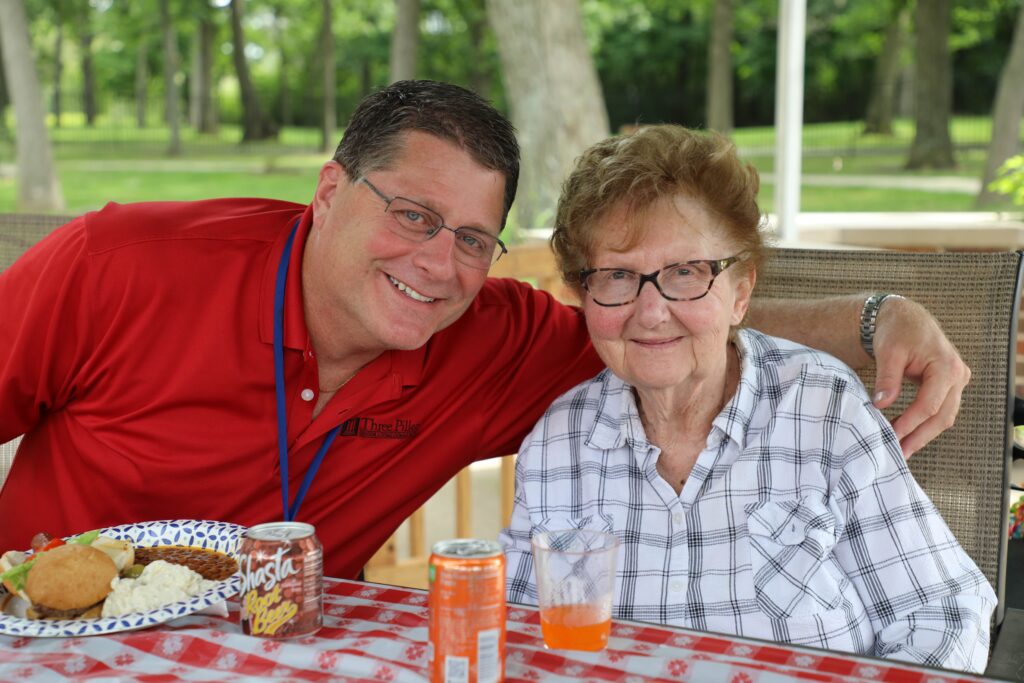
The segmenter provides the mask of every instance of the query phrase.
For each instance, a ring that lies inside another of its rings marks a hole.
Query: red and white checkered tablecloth
[[[238,603],[231,600],[227,618],[196,614],[147,630],[73,639],[0,637],[0,681],[88,679],[158,681],[333,681],[372,680],[401,682],[428,680],[427,594],[416,590],[328,579],[326,583],[324,628],[314,636],[297,640],[275,641],[242,635],[238,622]],[[614,623],[608,649],[593,653],[546,650],[543,646],[537,610],[513,606],[509,608],[507,670],[508,681],[721,681],[731,683],[773,683],[792,680],[829,682],[884,681],[895,683],[947,683],[982,680],[975,677],[826,652],[639,624]]]

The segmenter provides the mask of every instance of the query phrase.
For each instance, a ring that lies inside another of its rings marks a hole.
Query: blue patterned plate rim
[[[240,587],[240,578],[238,574],[219,582],[212,588],[188,600],[171,603],[150,611],[95,619],[59,620],[31,620],[0,614],[0,634],[14,636],[53,637],[76,637],[107,634],[145,628],[188,615],[225,600],[237,594]],[[103,528],[100,533],[119,539],[131,540],[137,547],[161,545],[190,545],[224,552],[237,559],[237,550],[246,527],[227,522],[200,520],[164,520],[135,523]]]

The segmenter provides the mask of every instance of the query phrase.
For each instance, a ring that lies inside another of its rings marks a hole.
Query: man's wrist
[[[877,327],[877,318],[882,304],[888,299],[904,299],[901,295],[890,293],[873,293],[865,299],[860,316],[860,339],[862,347],[869,357],[874,358],[874,339]]]

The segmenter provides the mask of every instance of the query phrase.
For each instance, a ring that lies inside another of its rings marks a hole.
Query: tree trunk
[[[194,38],[191,42],[190,68],[186,76],[188,83],[187,119],[190,126],[198,132],[200,116],[199,106],[199,93],[202,86],[201,79],[200,30],[197,24]]]
[[[135,97],[135,111],[137,128],[145,128],[148,99],[148,84],[149,80],[148,57],[149,38],[144,35],[139,38],[136,56],[134,93]]]
[[[92,55],[93,31],[92,27],[91,10],[88,0],[80,0],[78,23],[79,49],[81,61],[82,79],[82,103],[87,127],[94,127],[97,112],[94,69]]]
[[[391,43],[390,62],[390,82],[412,79],[416,78],[419,24],[419,0],[395,0],[396,12],[396,21]]]
[[[372,90],[372,85],[373,81],[372,76],[372,65],[370,59],[363,59],[361,63],[360,76],[360,99],[365,98]]]
[[[271,138],[275,136],[274,127],[265,117],[255,88],[250,75],[244,49],[246,44],[243,26],[244,7],[243,0],[230,0],[232,34],[233,58],[241,94],[243,114],[243,142],[247,142]]]
[[[278,89],[279,117],[281,126],[290,126],[293,121],[292,101],[289,74],[289,58],[288,48],[289,38],[283,27],[284,21],[284,9],[280,3],[275,3],[273,7],[274,19],[274,31],[275,41],[278,46],[279,62]]]
[[[5,112],[10,101],[5,74],[2,45],[0,45],[0,140],[10,140],[11,137],[6,125],[6,116]],[[0,36],[0,42],[2,42],[2,36]]]
[[[280,71],[278,81],[279,98],[280,106],[279,113],[281,126],[290,126],[293,122],[293,108],[290,81],[288,74],[288,58],[287,51],[283,43],[279,52],[280,62]]]
[[[915,69],[912,60],[901,64],[899,70],[896,100],[897,117],[912,118],[914,114]],[[912,53],[916,51],[916,35],[912,29],[908,29],[906,36],[907,45],[907,52]]]
[[[213,22],[209,16],[205,15],[199,19],[197,39],[196,68],[193,77],[197,84],[195,89],[196,103],[196,118],[194,125],[199,133],[213,133],[217,131],[218,123],[214,97],[213,58],[213,47],[216,30]]]
[[[484,57],[484,41],[486,36],[487,22],[486,12],[482,0],[457,0],[456,5],[459,12],[467,26],[470,43],[472,47],[471,60],[469,67],[469,88],[485,99],[490,99],[491,83],[491,75],[487,68],[487,62]]]
[[[326,152],[331,151],[337,146],[336,133],[336,77],[335,40],[332,27],[332,0],[322,0],[321,54],[322,66],[323,106],[323,116],[321,130],[321,151]]]
[[[731,54],[731,48],[734,32],[734,11],[733,0],[715,0],[714,4],[708,54],[707,127],[727,135],[733,130],[733,68]]]
[[[987,190],[988,186],[997,176],[1000,166],[1020,148],[1020,125],[1024,112],[1024,3],[1019,10],[1010,49],[1001,73],[993,106],[993,129],[982,181],[982,188],[977,201],[980,208],[1006,199],[1003,195]]]
[[[63,49],[64,27],[60,15],[60,11],[58,7],[58,14],[54,50],[54,76],[52,100],[52,111],[54,118],[54,127],[58,129],[62,126],[62,86],[63,64]]]
[[[902,39],[909,17],[905,5],[905,0],[897,0],[894,7],[894,13],[885,31],[882,50],[876,60],[870,96],[866,111],[864,133],[893,135],[892,127],[897,79],[899,74],[900,58],[902,47]]]
[[[16,159],[18,191],[17,210],[24,212],[56,212],[65,210],[60,184],[55,171],[51,146],[45,123],[42,91],[38,79],[23,0],[0,0],[0,47],[3,51],[3,60],[6,81],[13,103],[17,125],[16,146]]]
[[[176,35],[173,22],[169,8],[169,0],[159,0],[159,9],[162,27],[164,62],[165,113],[170,135],[167,151],[167,156],[177,156],[181,154],[179,102],[179,89],[176,77],[178,70],[178,52]]]
[[[497,38],[512,120],[518,130],[523,159],[517,203],[518,225],[523,228],[552,226],[557,199],[562,182],[583,150],[608,135],[609,123],[599,80],[584,36],[579,0],[521,0],[514,2],[487,0],[488,18]]]
[[[951,19],[951,0],[929,0],[917,2],[917,38],[915,54],[915,114],[916,132],[906,165],[907,169],[932,168],[951,168],[955,166],[955,162],[949,129],[952,112],[952,68],[949,42]]]

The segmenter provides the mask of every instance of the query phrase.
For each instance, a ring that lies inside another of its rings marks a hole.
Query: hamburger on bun
[[[70,543],[39,554],[25,580],[24,591],[32,604],[27,616],[40,618],[63,619],[87,618],[99,615],[103,601],[110,592],[112,580],[118,576],[118,570],[113,560],[105,553],[93,547],[76,543]]]

